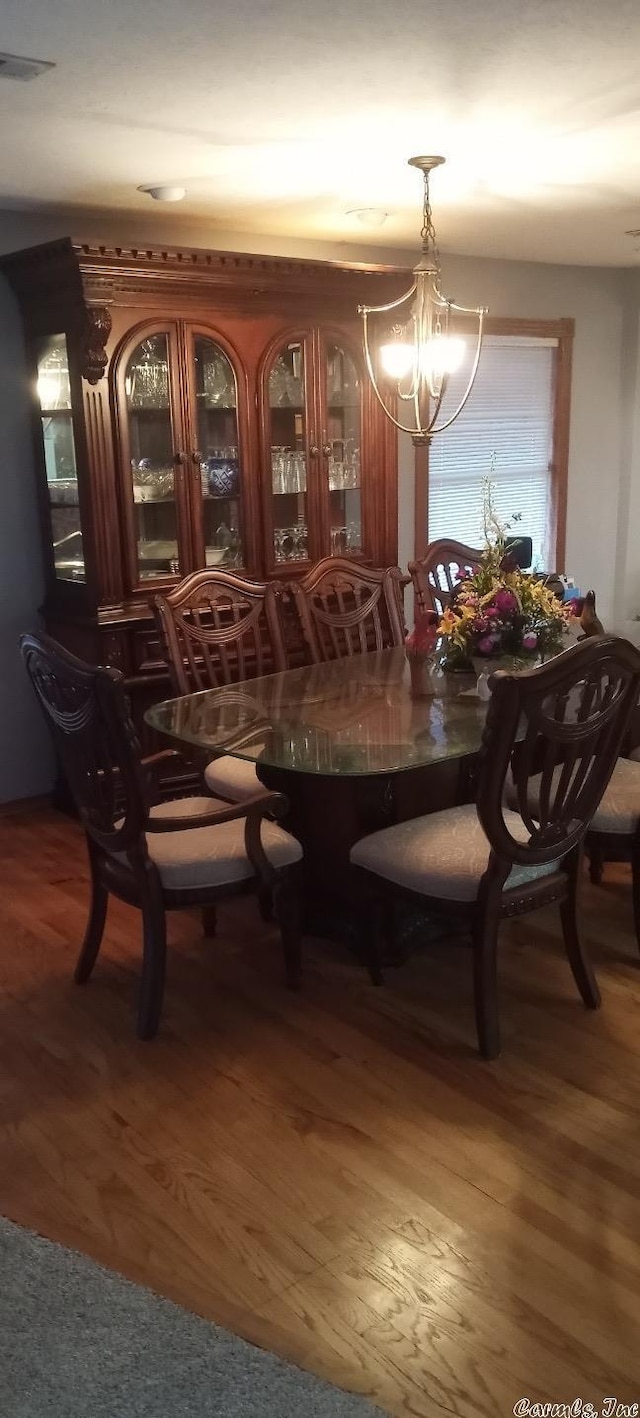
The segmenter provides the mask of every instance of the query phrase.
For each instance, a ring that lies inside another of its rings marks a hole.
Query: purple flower
[[[496,648],[499,642],[497,636],[493,635],[484,635],[478,642],[477,648],[480,654],[485,655],[491,655]]]
[[[507,588],[503,588],[498,590],[493,598],[492,604],[496,611],[501,615],[508,615],[517,609],[518,603],[515,594]]]
[[[536,633],[532,632],[529,632],[523,636],[522,646],[525,651],[532,651],[536,649],[538,645],[538,637]]]

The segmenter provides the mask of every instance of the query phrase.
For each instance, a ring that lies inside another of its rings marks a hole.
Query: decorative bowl
[[[204,467],[207,475],[209,495],[219,497],[237,497],[239,486],[239,465],[237,459],[209,457],[205,461]]]
[[[221,565],[227,558],[228,548],[223,548],[207,547],[205,551],[205,559],[207,567],[213,567]]]

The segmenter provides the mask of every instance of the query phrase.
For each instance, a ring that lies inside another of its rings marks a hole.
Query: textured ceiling
[[[405,161],[415,153],[442,152],[448,163],[432,179],[432,198],[440,246],[444,251],[505,258],[605,265],[636,265],[640,243],[624,233],[640,225],[640,11],[637,0],[536,0],[394,0],[306,0],[179,0],[1,0],[0,49],[55,62],[56,68],[30,83],[0,79],[0,204],[144,213],[150,226],[168,211],[135,190],[142,183],[182,183],[189,192],[174,217],[191,225],[206,218],[213,247],[217,230],[416,249],[420,223],[421,178]],[[390,213],[383,227],[365,232],[349,208],[381,207]]]

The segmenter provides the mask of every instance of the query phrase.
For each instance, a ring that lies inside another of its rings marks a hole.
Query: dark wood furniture
[[[367,934],[370,969],[373,981],[380,984],[385,902],[399,895],[419,903],[430,912],[456,918],[472,933],[475,1005],[480,1050],[485,1058],[494,1059],[500,1051],[497,981],[497,946],[500,921],[559,900],[565,948],[574,977],[585,1004],[596,1009],[601,999],[578,929],[578,900],[583,840],[613,771],[620,745],[640,689],[640,654],[630,643],[609,636],[581,643],[537,669],[518,674],[494,674],[481,752],[476,804],[426,816],[378,832],[359,841],[350,852],[355,876],[369,895]],[[515,811],[505,806],[505,785],[510,775]]]
[[[194,573],[182,581],[175,589],[155,598],[155,609],[175,695],[181,695],[283,670],[287,665],[279,606],[281,590],[276,583],[256,583],[224,571],[208,570]]]
[[[154,779],[166,753],[142,760],[119,671],[86,665],[46,637],[23,636],[21,646],[25,663],[54,739],[86,835],[92,882],[90,915],[74,978],[82,984],[91,974],[103,936],[109,892],[142,910],[143,955],[138,1007],[138,1036],[152,1039],[158,1028],[164,991],[166,952],[166,910],[199,907],[206,912],[205,925],[210,930],[213,909],[220,898],[253,891],[273,892],[281,928],[288,984],[295,985],[299,978],[300,946],[296,900],[289,869],[302,857],[296,840],[265,818],[280,818],[288,805],[281,796],[262,793],[240,806],[226,808],[209,797],[187,797],[159,805]]]
[[[190,753],[228,755],[221,761],[254,767],[266,789],[283,793],[291,805],[287,823],[304,848],[302,871],[307,919],[315,932],[346,940],[357,949],[360,933],[348,853],[353,844],[366,833],[429,811],[471,801],[474,791],[473,773],[486,717],[486,704],[459,691],[475,687],[475,676],[441,675],[432,700],[411,698],[409,665],[403,646],[305,666],[229,688],[216,689],[150,706],[147,716],[156,733]],[[407,938],[403,931],[397,932],[397,949],[404,949]]]
[[[591,881],[598,885],[602,880],[605,862],[629,862],[631,866],[633,915],[636,938],[640,949],[640,763],[633,755],[629,759],[620,757],[590,827],[586,841]]]
[[[286,656],[281,619],[282,590],[277,583],[255,583],[223,571],[206,570],[194,573],[165,595],[155,597],[155,610],[165,657],[169,666],[174,693],[180,695],[228,684],[286,669]],[[240,802],[260,791],[261,786],[253,764],[223,754],[205,767],[204,776],[208,788],[214,795]]]
[[[334,557],[321,560],[309,574],[291,588],[295,601],[309,657],[316,663],[343,658],[402,645],[404,638],[402,602],[402,576],[398,567],[390,567],[383,570],[359,566],[345,559]]]
[[[409,562],[408,568],[414,590],[415,615],[433,611],[440,617],[451,603],[457,584],[459,570],[473,572],[479,564],[482,554],[480,550],[468,547],[451,539],[441,539],[430,544],[422,558]]]
[[[44,616],[48,632],[84,659],[122,670],[138,725],[145,705],[167,694],[168,681],[151,609],[154,595],[169,591],[191,572],[217,566],[259,581],[296,577],[333,550],[347,551],[351,559],[385,566],[397,562],[397,452],[395,432],[376,402],[364,371],[358,303],[378,303],[400,292],[406,272],[207,251],[123,248],[62,240],[2,257],[0,265],[17,294],[25,327],[47,576]]]

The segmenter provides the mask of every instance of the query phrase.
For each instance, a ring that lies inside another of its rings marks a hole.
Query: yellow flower
[[[458,622],[458,618],[449,606],[444,611],[438,627],[438,633],[446,635],[451,635],[457,626]]]

